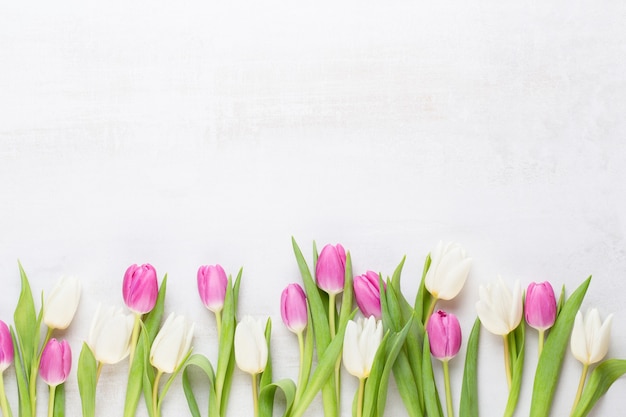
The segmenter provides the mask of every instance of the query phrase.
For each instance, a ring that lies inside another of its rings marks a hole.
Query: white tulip
[[[134,314],[125,314],[123,309],[110,306],[104,309],[99,305],[93,320],[91,326],[87,343],[91,349],[97,361],[104,364],[114,364],[119,362],[125,358],[130,353],[130,341],[133,329],[134,321]]]
[[[45,301],[43,321],[50,329],[66,329],[70,324],[75,314],[80,298],[81,287],[80,282],[76,277],[66,276],[59,279],[59,280]]]
[[[256,320],[246,314],[236,326],[234,339],[235,359],[238,367],[243,371],[252,375],[255,375],[264,371],[268,358],[268,348],[264,333],[265,329],[265,320],[262,319]]]
[[[431,253],[431,263],[425,277],[425,287],[435,299],[445,300],[449,300],[457,296],[463,287],[469,273],[472,262],[472,258],[467,257],[465,251],[459,244],[452,242],[446,244],[439,242],[438,246]]]
[[[508,289],[499,276],[499,282],[495,285],[479,286],[479,300],[476,305],[477,313],[481,322],[487,330],[494,334],[505,336],[515,329],[520,323],[522,317],[523,309],[522,291],[519,281],[515,281],[513,292]]]
[[[173,373],[180,365],[191,349],[191,344],[194,332],[195,324],[186,320],[184,316],[171,313],[168,317],[155,338],[150,353],[150,363],[161,372],[166,373]]]
[[[612,313],[602,323],[598,312],[596,308],[588,310],[583,320],[583,315],[579,310],[576,316],[571,337],[571,350],[576,359],[585,365],[589,365],[598,362],[604,358],[608,352],[610,337],[610,328],[612,320]]]
[[[381,321],[374,318],[374,315],[366,319],[360,317],[357,322],[350,320],[347,324],[344,338],[343,351],[343,362],[347,371],[360,379],[369,377],[377,350],[381,343],[383,334],[383,326]]]

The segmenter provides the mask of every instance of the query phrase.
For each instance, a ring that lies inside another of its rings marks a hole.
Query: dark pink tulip
[[[10,331],[6,323],[0,320],[0,373],[7,369],[10,366],[14,359],[14,350],[13,343]]]
[[[426,328],[429,338],[431,354],[436,358],[442,361],[446,361],[454,357],[460,350],[462,338],[460,324],[457,318],[454,314],[449,314],[444,311],[440,310],[432,314],[428,322]]]
[[[308,321],[306,297],[303,288],[298,284],[294,283],[288,285],[283,291],[281,295],[281,315],[283,322],[288,329],[296,334],[300,333],[306,328]]]
[[[43,380],[50,386],[56,386],[65,382],[70,372],[72,359],[70,346],[66,340],[60,342],[53,337],[46,345],[42,353],[39,372]]]
[[[525,300],[525,318],[528,325],[540,331],[544,331],[552,326],[556,319],[556,312],[557,308],[555,295],[552,286],[548,281],[540,283],[531,283],[528,287]]]
[[[158,294],[158,284],[156,270],[151,264],[145,264],[140,266],[133,264],[125,272],[123,283],[123,296],[126,306],[136,313],[141,314],[148,313],[154,308]]]
[[[373,316],[378,320],[380,320],[382,316],[381,309],[379,279],[379,274],[372,271],[367,271],[366,274],[354,277],[353,286],[357,305],[365,317]]]
[[[215,313],[219,312],[223,309],[228,283],[228,278],[223,268],[218,264],[214,265],[208,265],[202,266],[198,269],[197,278],[198,291],[201,299],[206,308]]]
[[[318,258],[316,268],[316,279],[318,287],[330,294],[337,294],[343,291],[345,279],[345,268],[346,256],[344,248],[339,243],[335,246],[328,244],[322,250]]]

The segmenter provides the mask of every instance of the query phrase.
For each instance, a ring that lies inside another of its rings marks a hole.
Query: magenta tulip
[[[56,386],[65,382],[70,372],[72,359],[70,346],[66,340],[60,342],[56,339],[52,337],[46,345],[42,353],[41,357],[39,373],[43,380],[50,386]]]
[[[156,270],[151,264],[145,264],[140,266],[133,264],[125,272],[123,283],[123,298],[128,308],[134,312],[140,314],[148,313],[154,308],[158,294],[158,284]]]
[[[208,265],[202,266],[198,269],[197,278],[198,291],[201,299],[206,308],[215,313],[219,312],[223,309],[227,286],[228,286],[228,278],[223,268],[218,264],[216,265]]]
[[[382,318],[380,297],[379,274],[372,271],[367,271],[366,274],[354,277],[353,282],[353,287],[357,305],[365,317],[373,316],[378,320]]]
[[[555,295],[552,286],[548,281],[540,283],[531,283],[528,287],[525,300],[525,318],[528,325],[540,331],[544,331],[552,327],[555,321],[557,308]]]
[[[0,320],[0,372],[4,372],[12,363],[14,359],[14,349],[11,334],[9,329],[6,323]]]
[[[299,284],[294,283],[288,285],[283,291],[281,295],[281,315],[283,322],[288,329],[296,334],[300,333],[306,328],[308,321],[306,296],[303,289]]]
[[[460,324],[456,316],[441,310],[436,311],[438,312],[433,313],[428,322],[426,328],[429,338],[431,354],[436,358],[444,362],[454,357],[460,350],[462,338]]]
[[[339,243],[335,246],[329,244],[324,247],[318,257],[316,268],[316,279],[318,287],[330,294],[340,294],[343,290],[345,279],[345,268],[346,256],[344,248]]]

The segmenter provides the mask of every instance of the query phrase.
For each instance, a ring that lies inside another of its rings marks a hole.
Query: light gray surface
[[[478,285],[502,275],[507,282],[550,279],[556,288],[564,283],[570,291],[590,274],[595,275],[583,307],[597,306],[603,316],[615,313],[610,357],[626,357],[625,272],[626,82],[626,7],[623,2],[470,2],[466,4],[417,2],[285,4],[273,1],[244,4],[194,2],[184,5],[118,1],[18,6],[8,1],[0,5],[0,264],[2,279],[0,318],[10,322],[19,289],[16,259],[21,259],[36,293],[49,290],[60,274],[76,274],[83,280],[83,296],[76,321],[65,334],[75,351],[75,361],[98,302],[121,305],[121,279],[128,264],[150,262],[170,277],[166,310],[186,314],[196,322],[195,350],[216,357],[214,321],[196,296],[195,275],[198,265],[219,262],[231,273],[244,266],[240,313],[272,317],[276,377],[297,377],[297,341],[280,323],[279,303],[281,288],[299,279],[289,240],[293,234],[308,255],[313,238],[320,244],[341,242],[351,251],[357,274],[371,268],[389,275],[404,254],[408,255],[403,283],[409,299],[414,296],[424,256],[440,239],[460,241],[476,262],[459,300],[442,305],[460,316],[466,336],[474,319]],[[481,416],[501,415],[506,397],[500,338],[482,332],[479,371]],[[98,393],[98,415],[121,415],[126,365],[105,368]],[[574,395],[581,366],[568,353],[553,415],[566,415]],[[248,377],[236,372],[229,415],[248,415],[251,407]],[[526,372],[517,416],[528,415],[537,335],[529,329]],[[626,381],[622,378],[599,404],[594,416],[618,416]],[[164,415],[176,415],[187,406],[179,383],[165,400]],[[74,373],[67,387],[68,416],[81,413]],[[451,362],[455,404],[459,400],[463,355]],[[407,415],[393,386],[388,399],[388,415]],[[344,409],[347,416],[356,383],[347,373],[344,379]],[[308,415],[321,415],[321,401],[315,400]],[[13,383],[8,381],[11,404],[18,406]],[[39,415],[44,415],[46,397],[42,385]]]

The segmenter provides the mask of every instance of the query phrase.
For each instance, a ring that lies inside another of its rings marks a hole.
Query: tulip
[[[0,405],[4,416],[10,416],[12,415],[5,391],[4,386],[3,372],[10,366],[14,358],[14,347],[10,331],[6,323],[0,320]]]
[[[219,265],[207,265],[199,267],[197,274],[197,282],[199,294],[202,301],[206,308],[215,313],[219,313],[223,309],[227,286],[228,286],[228,278],[223,268]]]
[[[235,357],[237,365],[241,370],[252,375],[258,374],[264,371],[268,358],[268,348],[264,333],[265,321],[261,319],[255,320],[250,316],[246,315],[236,326],[234,339]]]
[[[307,305],[306,296],[303,289],[299,284],[294,283],[288,285],[283,291],[281,295],[281,315],[283,322],[288,329],[296,334],[300,334],[306,328],[308,321]]]
[[[327,293],[335,295],[341,293],[343,290],[345,279],[345,270],[346,256],[344,248],[339,243],[335,246],[329,244],[324,247],[319,255],[316,266],[316,278],[318,286]]]
[[[40,375],[45,382],[50,386],[54,387],[66,381],[70,371],[72,358],[70,346],[66,340],[59,342],[56,338],[51,338],[42,351],[39,371]]]
[[[452,242],[445,244],[440,241],[436,248],[430,253],[431,263],[425,277],[425,287],[432,296],[433,300],[428,316],[429,317],[433,310],[437,300],[449,300],[457,296],[463,287],[467,278],[473,260],[467,256],[464,249],[457,243]]]
[[[430,351],[434,357],[442,361],[447,361],[454,357],[460,351],[462,337],[460,323],[455,315],[439,310],[432,315],[426,327],[430,344]]]
[[[171,313],[168,317],[155,338],[150,351],[150,363],[161,373],[173,373],[180,365],[190,351],[195,325],[187,321],[184,316]]]
[[[371,370],[376,352],[382,340],[383,330],[382,322],[370,315],[367,319],[359,318],[356,322],[353,320],[348,321],[344,337],[343,354],[343,362],[346,369],[349,373],[361,379],[367,378]]]
[[[132,314],[124,314],[122,308],[109,307],[103,310],[99,305],[93,320],[91,326],[87,343],[91,349],[96,360],[102,364],[114,364],[119,362],[125,358],[130,353],[130,342],[133,329],[134,317]]]
[[[367,271],[366,274],[354,277],[353,282],[353,287],[357,305],[365,317],[374,316],[377,320],[382,319],[379,280],[379,274],[372,271]]]
[[[158,294],[158,284],[156,271],[152,265],[146,264],[139,266],[132,264],[125,272],[123,283],[123,296],[125,303],[129,309],[138,314],[148,313],[154,308]]]
[[[43,320],[49,329],[66,329],[70,324],[75,314],[79,302],[81,289],[79,280],[75,277],[65,276],[59,280],[47,298],[44,307],[44,313]]]
[[[557,305],[555,295],[552,286],[548,281],[540,283],[531,283],[528,287],[525,300],[525,318],[528,325],[540,331],[544,331],[552,327],[556,319],[556,315]]]

